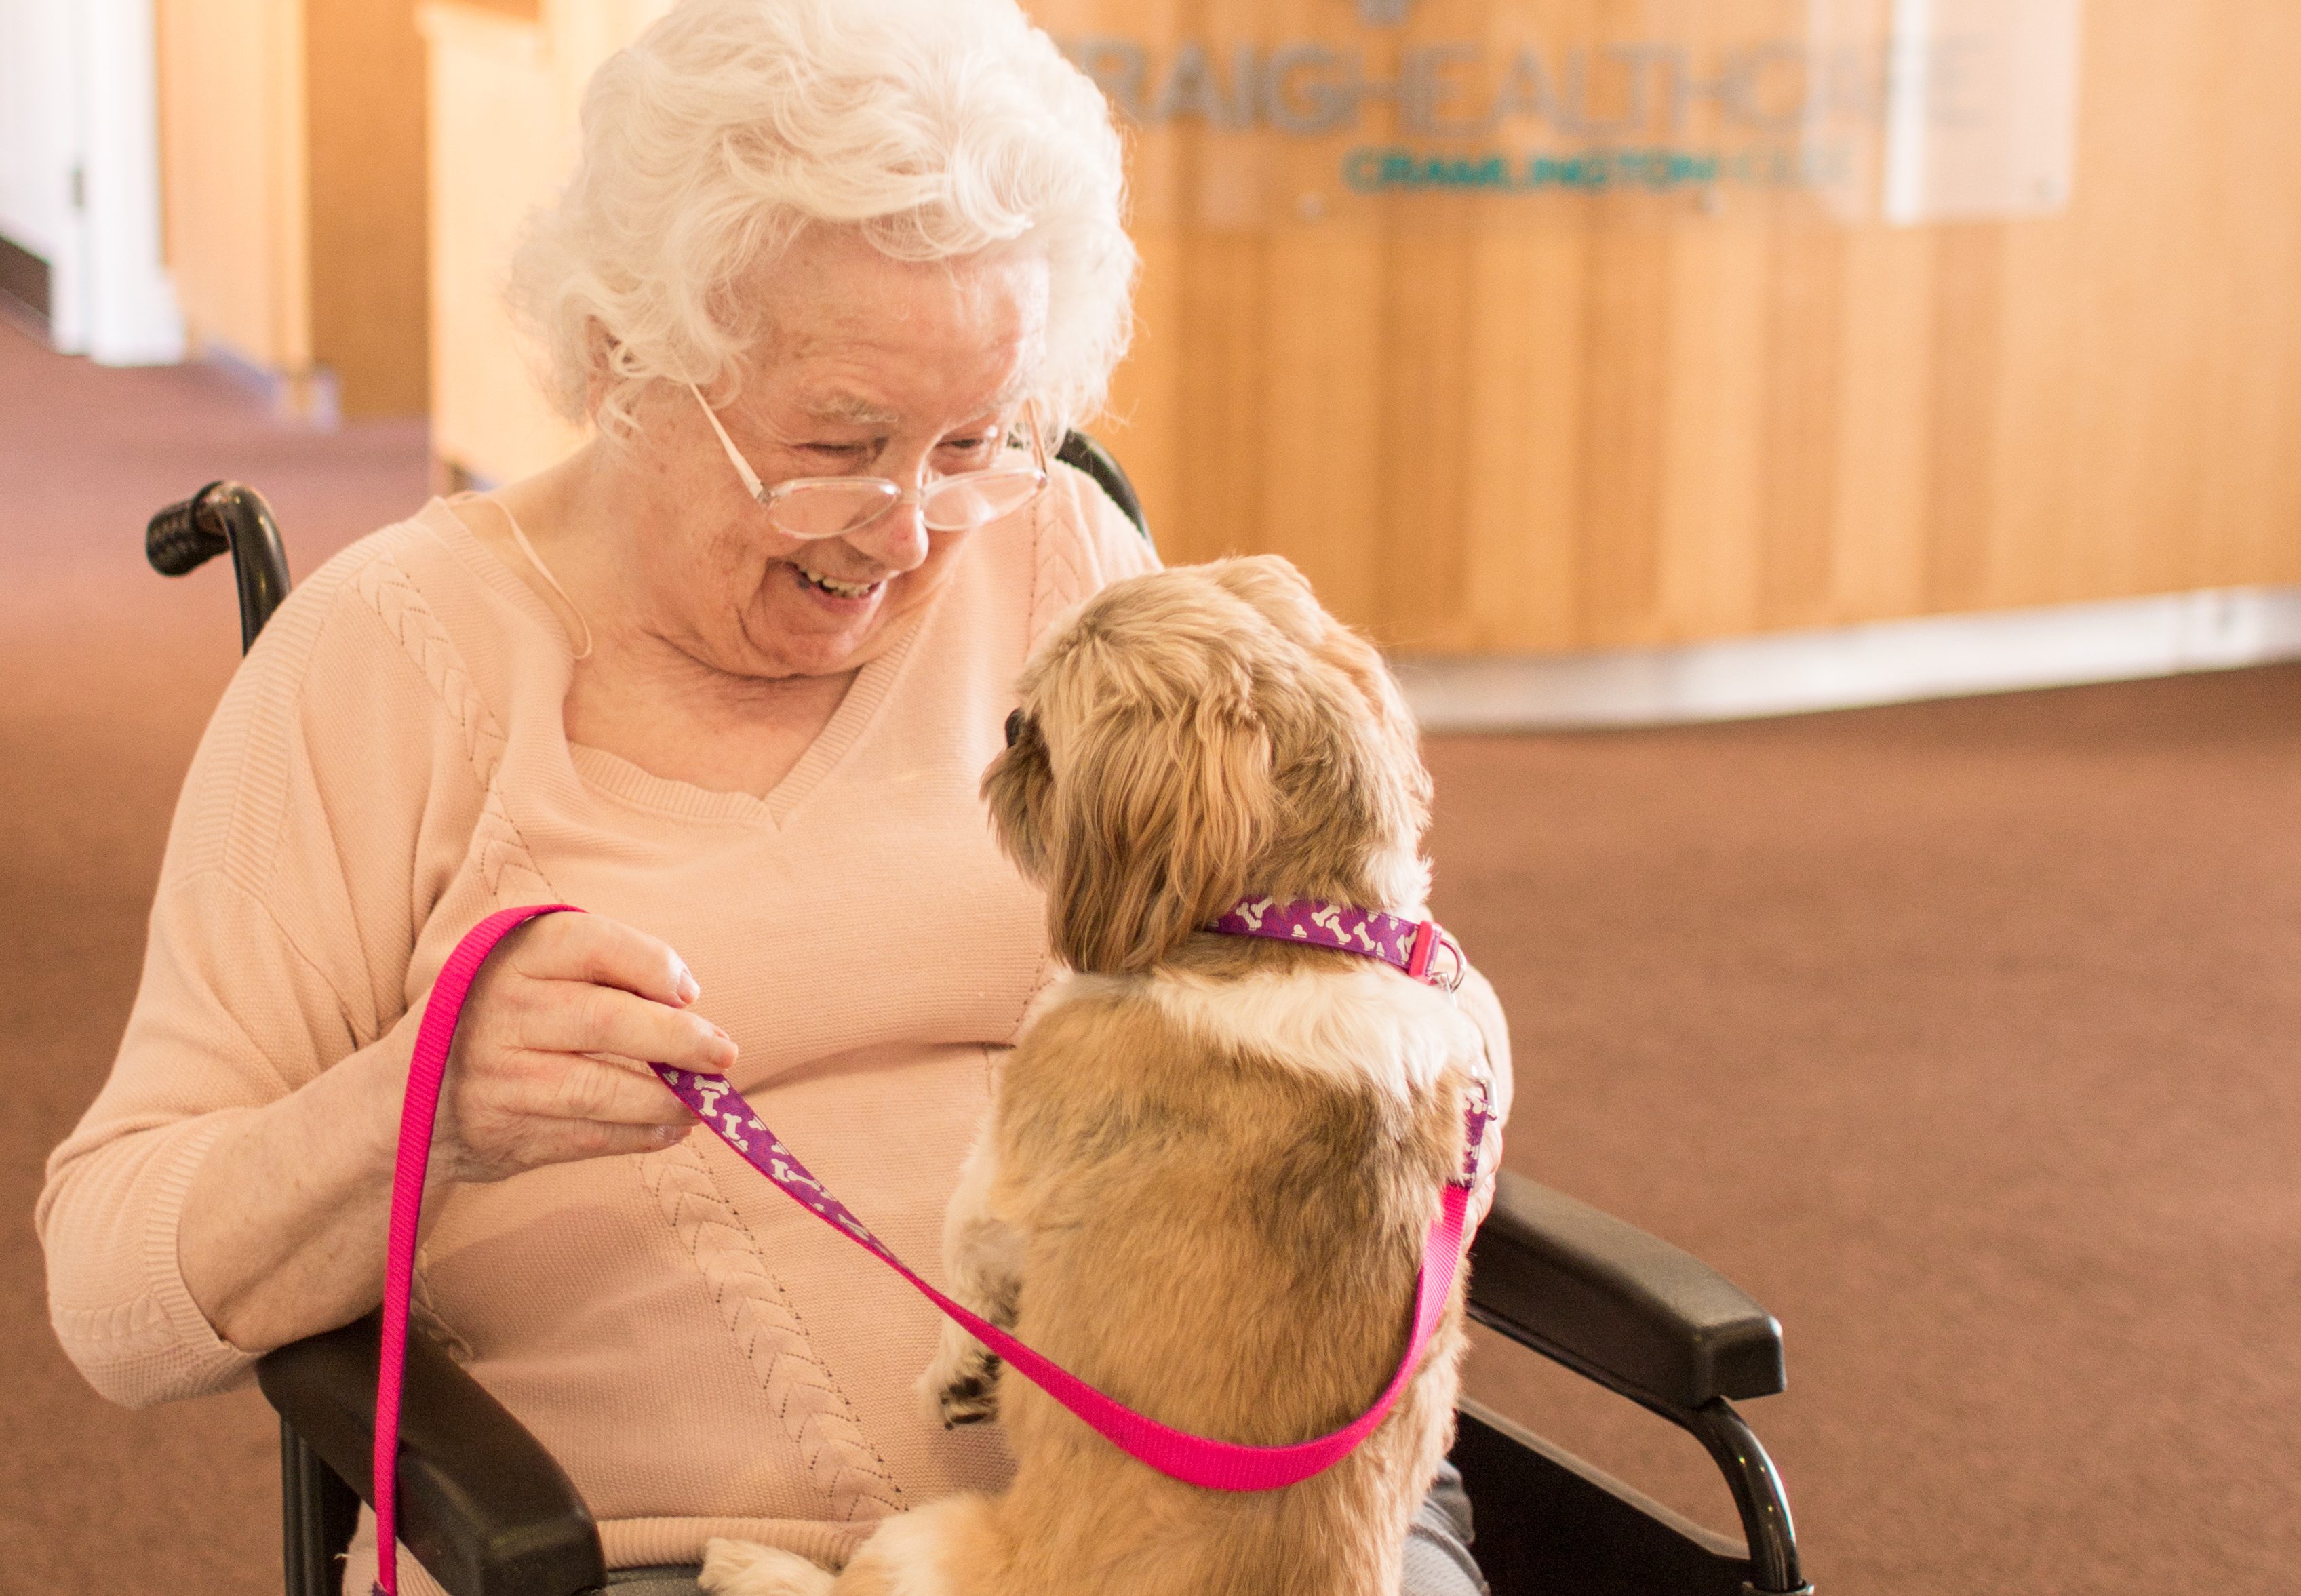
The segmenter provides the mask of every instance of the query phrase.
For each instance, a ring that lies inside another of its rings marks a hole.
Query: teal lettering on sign
[[[1605,190],[1617,189],[1666,191],[1685,188],[1708,188],[1725,181],[1753,187],[1790,187],[1826,175],[1792,152],[1765,149],[1728,153],[1665,148],[1594,148],[1572,153],[1533,152],[1518,155],[1496,151],[1468,155],[1424,152],[1395,146],[1353,148],[1342,158],[1340,174],[1344,186],[1356,192]]]

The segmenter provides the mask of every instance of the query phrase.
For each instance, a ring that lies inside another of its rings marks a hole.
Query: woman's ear
[[[1081,972],[1115,973],[1143,970],[1169,956],[1185,938],[1247,893],[1250,872],[1270,833],[1274,795],[1270,740],[1241,684],[1237,691],[1167,704],[1120,703],[1082,719],[1056,764],[1050,928],[1056,954]]]

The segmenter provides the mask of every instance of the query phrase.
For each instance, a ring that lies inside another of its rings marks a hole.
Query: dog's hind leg
[[[714,1596],[830,1596],[838,1576],[793,1552],[734,1540],[715,1539],[707,1543],[699,1583]]]
[[[962,1493],[883,1520],[852,1558],[835,1583],[836,1596],[1016,1596],[993,1521],[995,1502],[980,1495]]]

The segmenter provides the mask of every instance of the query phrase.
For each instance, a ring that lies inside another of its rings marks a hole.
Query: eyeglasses
[[[887,478],[868,476],[805,477],[766,486],[739,450],[699,388],[689,385],[749,492],[765,508],[779,532],[799,539],[822,539],[861,531],[901,503],[916,499],[927,529],[944,531],[971,531],[1012,514],[1032,502],[1049,482],[1048,460],[1034,409],[1025,408],[1033,464],[996,464],[959,472],[931,476],[924,486],[908,489]]]

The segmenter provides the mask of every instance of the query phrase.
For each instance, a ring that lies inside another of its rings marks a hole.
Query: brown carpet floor
[[[2282,669],[1681,731],[1438,740],[1440,907],[1501,988],[1519,1038],[1520,1103],[1510,1161],[1702,1254],[1761,1297],[1786,1324],[1793,1389],[1746,1409],[1788,1479],[1813,1575],[1825,1593],[2126,1592],[2188,1596],[2301,1592],[2301,671]],[[29,1214],[43,1158],[96,1089],[134,988],[144,915],[175,785],[237,652],[230,581],[221,570],[167,584],[140,562],[143,515],[219,474],[255,481],[276,501],[298,570],[420,499],[422,433],[401,424],[320,436],[266,422],[254,399],[209,372],[93,371],[0,327],[0,1028],[21,1105],[0,1125],[0,1592],[269,1592],[279,1585],[272,1430],[253,1394],[129,1415],[90,1394],[50,1341]],[[1480,1345],[1474,1389],[1704,1520],[1730,1525],[1730,1505],[1690,1440],[1505,1348]]]

